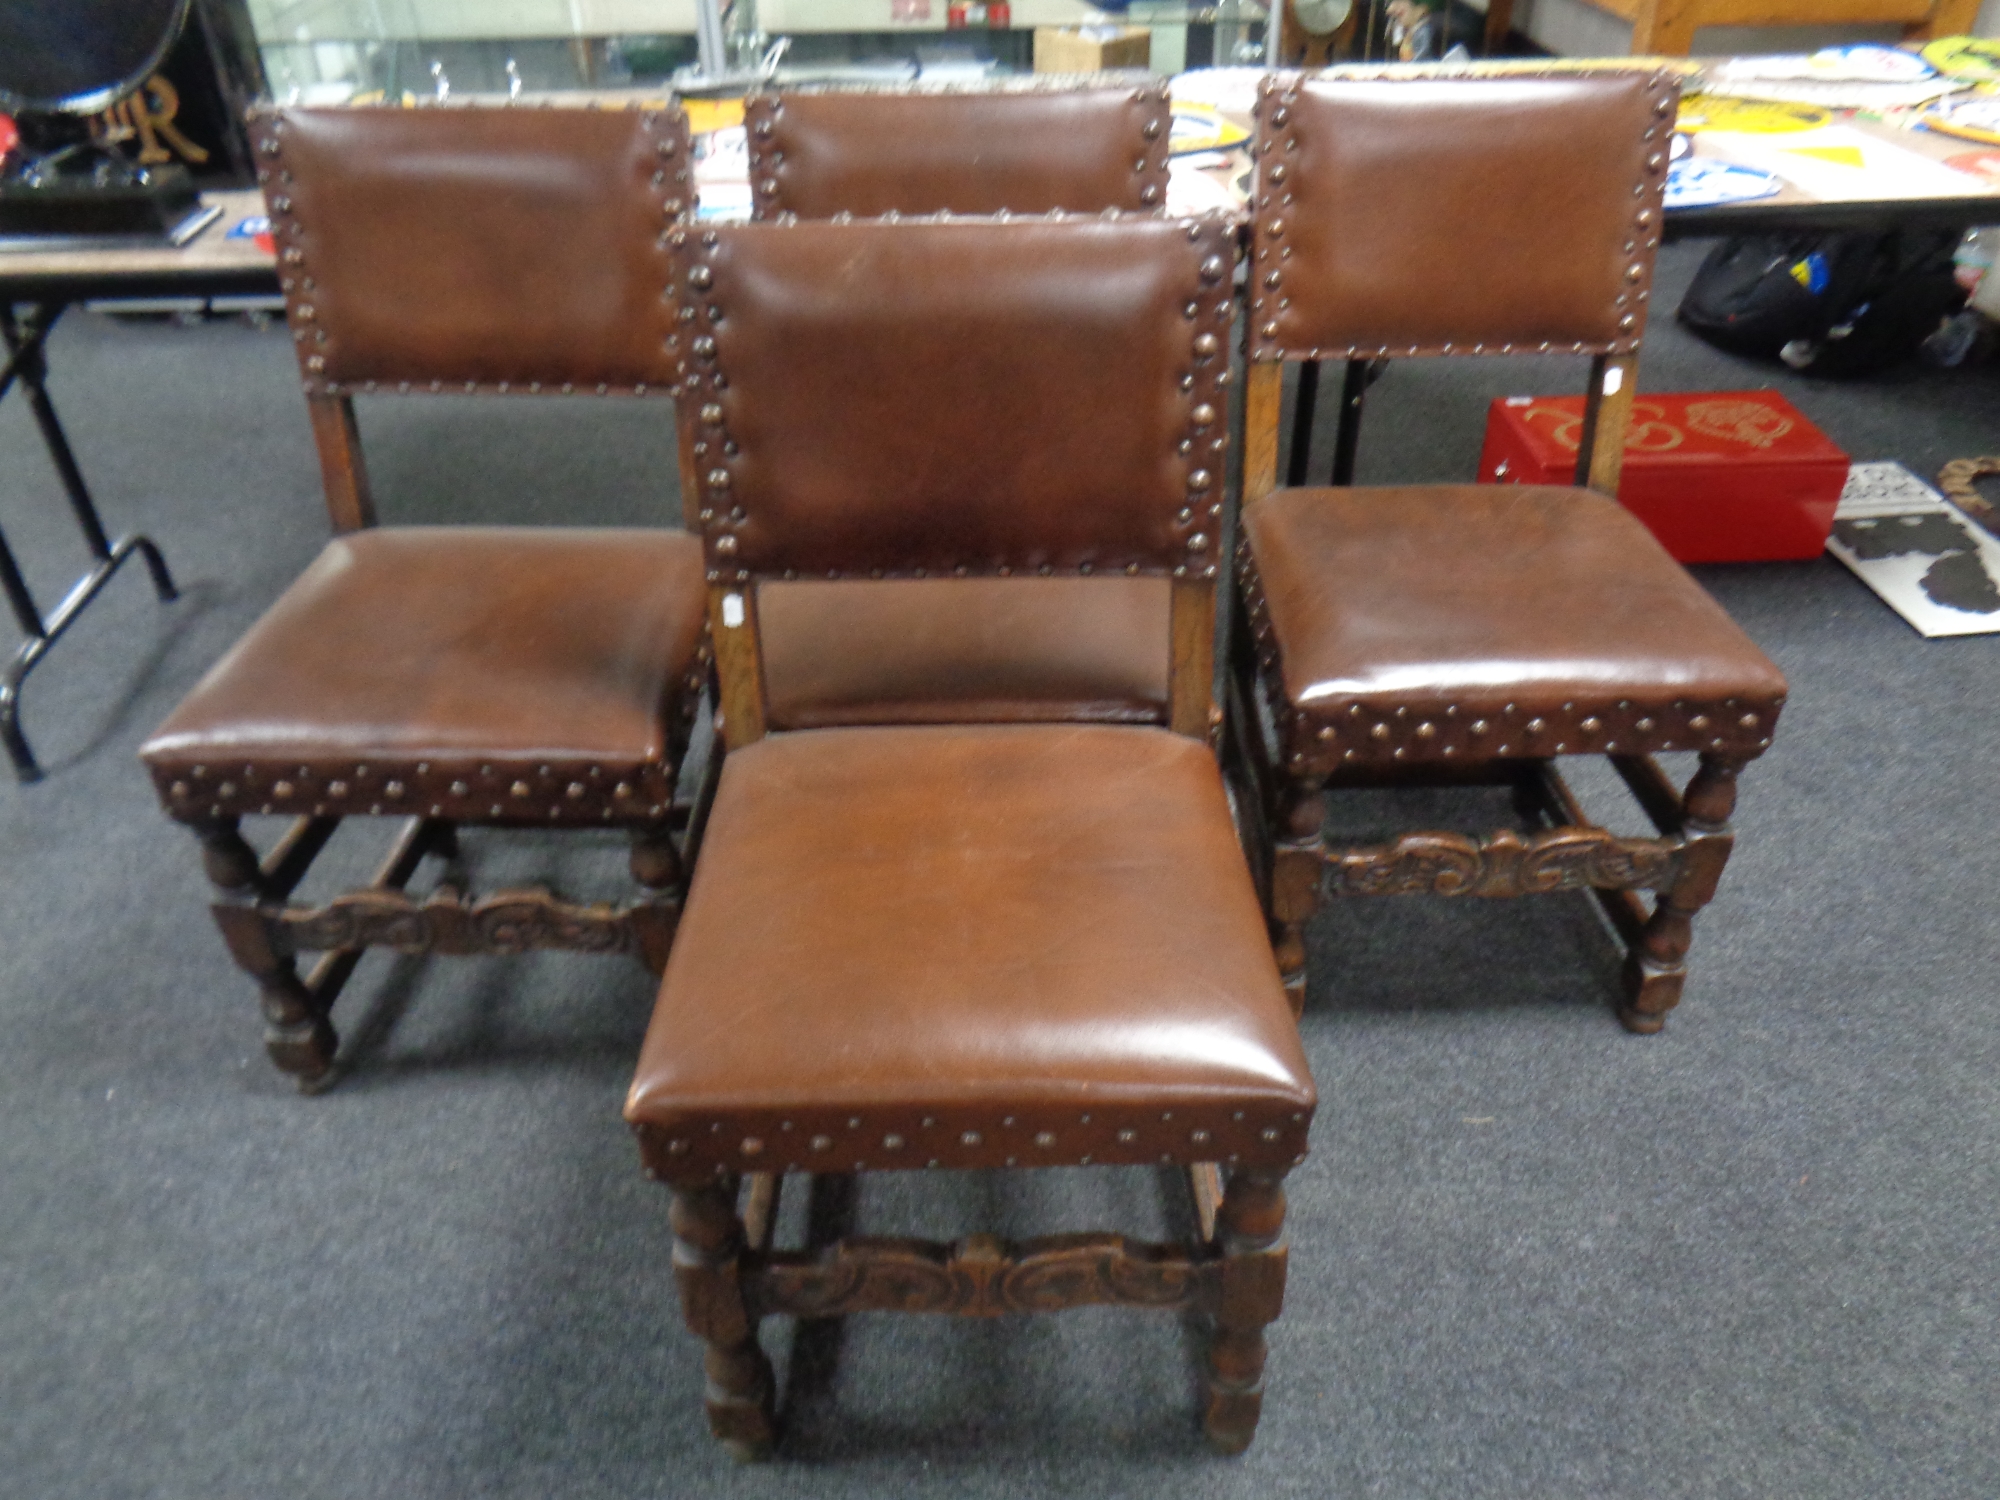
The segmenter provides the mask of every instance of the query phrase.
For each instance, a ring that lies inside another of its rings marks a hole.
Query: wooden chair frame
[[[1111,1304],[1203,1316],[1213,1329],[1204,1360],[1204,1433],[1215,1450],[1232,1455],[1250,1446],[1261,1410],[1266,1326],[1280,1315],[1286,1274],[1284,1172],[1183,1162],[1197,1229],[1193,1243],[1149,1243],[1107,1233],[1068,1233],[1011,1243],[984,1233],[949,1242],[856,1235],[785,1251],[772,1244],[784,1176],[758,1172],[720,1178],[689,1169],[656,1127],[635,1126],[650,1172],[672,1191],[675,1274],[686,1324],[705,1343],[706,1407],[712,1432],[739,1459],[765,1458],[777,1443],[776,1379],[756,1335],[764,1317],[835,1318],[866,1311],[921,1312],[983,1317]],[[711,624],[725,744],[737,750],[766,734],[756,596],[758,585],[779,577],[745,571],[733,557],[733,539],[712,525],[707,538],[711,571]],[[1212,549],[1175,568],[1171,584],[1170,731],[1209,744],[1218,725],[1214,697],[1216,567]],[[713,479],[697,456],[698,427],[684,420],[681,457],[684,494],[704,494]],[[1211,357],[1208,374],[1219,407],[1232,373]],[[698,364],[687,371],[684,400],[692,411],[706,374]],[[1210,259],[1201,278],[1212,285],[1224,276],[1221,259]]]
[[[1291,749],[1277,646],[1247,538],[1239,541],[1225,713],[1229,762],[1244,784],[1276,951],[1296,1013],[1303,1013],[1306,975],[1305,924],[1328,897],[1416,894],[1504,897],[1581,889],[1591,890],[1627,950],[1618,1018],[1631,1032],[1656,1033],[1681,996],[1694,915],[1712,899],[1732,847],[1736,780],[1749,756],[1703,753],[1686,789],[1678,789],[1651,754],[1612,754],[1608,759],[1658,833],[1653,838],[1620,836],[1593,821],[1550,755],[1326,775],[1301,772]],[[1478,836],[1419,830],[1380,844],[1346,845],[1323,837],[1328,792],[1347,785],[1506,785],[1530,828]],[[1636,384],[1638,354],[1633,351],[1592,354],[1574,482],[1615,500]],[[1246,326],[1243,507],[1246,516],[1277,491],[1284,361],[1259,358]],[[1335,483],[1351,482],[1353,432],[1374,355],[1347,359],[1341,426],[1347,471]],[[1306,432],[1294,433],[1289,469],[1294,483],[1303,477]]]
[[[447,879],[420,901],[405,889],[429,856],[451,864],[459,859],[458,820],[418,814],[405,818],[385,858],[367,884],[311,906],[290,899],[344,820],[343,814],[322,812],[297,816],[261,858],[243,835],[237,816],[190,820],[202,848],[203,869],[214,889],[210,911],[234,961],[259,985],[267,1055],[306,1092],[318,1092],[336,1080],[332,1007],[368,947],[454,956],[511,955],[542,949],[627,955],[662,974],[679,915],[686,870],[693,864],[722,759],[717,740],[694,792],[631,829],[630,873],[641,893],[625,903],[577,902],[541,886],[509,888],[478,898]],[[302,979],[298,957],[309,952],[322,955]],[[480,820],[479,826],[539,826],[501,818]],[[688,695],[698,703],[702,685],[691,681]]]
[[[1281,1313],[1288,1263],[1282,1174],[1237,1170],[1224,1177],[1213,1163],[1185,1168],[1198,1229],[1193,1244],[1140,1242],[1115,1233],[1068,1233],[1013,1242],[981,1233],[951,1242],[858,1235],[790,1251],[772,1246],[784,1176],[766,1173],[718,1181],[671,1183],[675,1276],[686,1325],[705,1343],[706,1410],[712,1433],[740,1460],[769,1457],[778,1438],[775,1374],[756,1334],[764,1317],[836,1318],[859,1312],[882,1311],[989,1317],[1111,1304],[1202,1317],[1211,1331],[1203,1362],[1203,1429],[1210,1446],[1227,1455],[1247,1450],[1261,1415],[1266,1329]]]

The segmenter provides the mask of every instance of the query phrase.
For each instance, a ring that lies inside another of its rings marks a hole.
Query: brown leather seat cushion
[[[1783,675],[1635,518],[1609,499],[1587,490],[1524,485],[1280,490],[1245,516],[1270,631],[1281,656],[1284,694],[1313,731],[1306,754],[1323,766],[1463,757],[1682,749],[1755,755],[1767,746],[1787,689]]]
[[[576,823],[639,818],[670,797],[674,706],[698,660],[706,602],[700,544],[679,531],[405,526],[337,538],[202,680],[141,749],[170,812],[184,818],[264,811],[424,812],[454,818]]]
[[[1169,587],[1162,577],[797,581],[765,583],[758,594],[769,722],[778,729],[883,723],[1055,720],[1164,722],[1167,702]]]
[[[688,1170],[839,1170],[1207,1160],[1289,1166],[1304,1150],[1314,1091],[1215,763],[1203,744],[1147,726],[1010,725],[807,730],[770,738],[731,752],[625,1113],[657,1136],[648,1155]]]

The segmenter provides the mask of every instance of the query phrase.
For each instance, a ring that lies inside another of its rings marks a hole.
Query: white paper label
[[[1623,367],[1618,365],[1610,365],[1605,372],[1602,389],[1605,395],[1615,394],[1622,386],[1623,380]]]
[[[724,596],[722,602],[722,617],[725,628],[740,628],[745,622],[746,614],[743,596],[736,593],[731,593]]]

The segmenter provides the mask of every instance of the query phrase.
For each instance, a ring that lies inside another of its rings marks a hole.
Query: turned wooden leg
[[[256,908],[263,884],[257,856],[240,834],[236,818],[206,822],[195,829],[202,843],[204,869],[220,895],[211,912],[236,963],[259,983],[267,1053],[277,1068],[298,1078],[302,1087],[320,1081],[331,1069],[339,1040],[322,1004],[298,976],[295,957],[278,949],[273,928]]]
[[[1684,862],[1675,883],[1660,895],[1653,912],[1628,956],[1625,972],[1626,994],[1618,1015],[1629,1030],[1651,1034],[1663,1029],[1667,1012],[1678,1003],[1684,983],[1694,915],[1712,899],[1734,842],[1729,820],[1736,800],[1736,780],[1744,761],[1706,754],[1683,795]]]
[[[1306,980],[1304,925],[1317,908],[1323,867],[1321,837],[1325,814],[1325,797],[1317,784],[1307,784],[1287,789],[1273,853],[1271,900],[1274,950],[1294,1017],[1303,1015]]]
[[[1231,1174],[1216,1216],[1216,1238],[1222,1254],[1219,1302],[1204,1372],[1207,1389],[1204,1429],[1209,1444],[1221,1453],[1242,1453],[1252,1442],[1261,1412],[1266,1346],[1264,1330],[1282,1311],[1288,1253],[1282,1238],[1285,1202],[1281,1175],[1237,1171]]]
[[[735,1207],[735,1181],[673,1187],[671,1222],[675,1238],[673,1260],[685,1320],[692,1331],[705,1342],[705,1404],[711,1431],[735,1457],[748,1461],[768,1456],[775,1442],[774,1375],[760,1344],[742,1291],[740,1258],[746,1238]]]
[[[659,899],[668,893],[677,898],[683,887],[684,873],[681,859],[665,826],[635,829],[629,863],[634,878],[652,897],[636,903],[629,914],[643,963],[657,976],[663,974],[679,911],[677,900]]]

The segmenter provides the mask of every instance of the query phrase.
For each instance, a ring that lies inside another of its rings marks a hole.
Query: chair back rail
[[[444,106],[260,109],[251,121],[288,310],[337,531],[373,524],[373,509],[349,403],[353,393],[462,392],[669,395],[674,376],[665,342],[674,329],[674,307],[660,295],[667,277],[665,231],[691,201],[687,121],[677,105],[622,108]]]
[[[1062,219],[820,222],[676,229],[676,288],[698,316],[678,334],[682,460],[704,540],[729,743],[759,738],[764,724],[756,631],[755,586],[790,579],[1139,575],[1172,579],[1170,722],[1180,732],[1206,735],[1210,700],[1209,652],[1223,485],[1234,235],[1226,220],[1123,216]]]
[[[782,729],[833,723],[1078,719],[1164,722],[1168,716],[1170,588],[1158,578],[1016,578],[942,590],[906,579],[867,585],[796,582],[759,590],[759,625],[770,725]],[[1170,107],[1166,84],[1090,74],[938,85],[824,86],[753,93],[746,103],[749,164],[757,219],[1163,210],[1168,186]],[[941,599],[950,607],[924,615],[920,601]]]
[[[1253,504],[1276,486],[1276,379],[1283,361],[1471,354],[1566,353],[1592,356],[1589,408],[1577,482],[1614,491],[1660,231],[1668,148],[1679,88],[1672,74],[1627,70],[1472,77],[1440,71],[1348,72],[1318,76],[1281,73],[1264,79],[1258,101],[1249,336],[1249,420],[1272,426],[1268,440],[1251,427],[1245,500]]]

